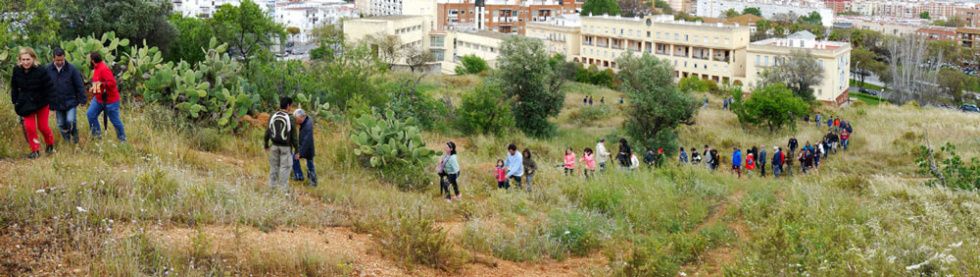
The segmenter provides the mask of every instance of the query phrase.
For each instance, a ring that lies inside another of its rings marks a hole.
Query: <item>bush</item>
[[[454,72],[458,75],[473,74],[478,74],[483,72],[489,70],[488,63],[483,59],[478,56],[474,55],[465,55],[460,58],[460,66],[456,67]]]
[[[191,138],[192,142],[195,148],[202,151],[212,152],[218,150],[222,148],[226,139],[217,129],[211,128],[201,128],[196,131],[192,131]]]
[[[463,94],[461,106],[457,111],[458,115],[457,127],[466,134],[494,134],[499,135],[514,127],[514,117],[510,105],[501,89],[496,85],[490,82],[484,82],[484,84],[477,87],[471,91]]]
[[[461,254],[454,250],[451,243],[447,238],[446,232],[440,227],[435,226],[435,222],[431,219],[423,217],[420,209],[416,215],[407,215],[403,213],[398,214],[395,221],[389,222],[383,231],[381,244],[386,249],[385,253],[391,255],[407,264],[420,264],[448,271],[454,271],[460,268],[463,262]]]
[[[690,121],[694,116],[698,102],[689,94],[680,91],[673,84],[673,67],[666,62],[648,54],[637,56],[631,54],[620,57],[617,61],[621,69],[618,76],[622,83],[621,87],[630,99],[625,126],[626,130],[634,140],[639,141],[634,146],[644,146],[654,149],[662,147],[667,151],[666,155],[672,155],[676,145],[676,134],[674,130],[679,124]]]
[[[926,146],[920,146],[919,157],[916,161],[919,167],[921,172],[931,175],[934,178],[928,184],[945,186],[952,189],[969,190],[980,190],[980,160],[976,157],[970,158],[969,164],[961,158],[957,152],[954,145],[948,143],[941,147],[941,153],[937,154],[930,148]],[[937,158],[938,155],[946,156]]]
[[[606,229],[609,225],[600,214],[580,211],[575,209],[568,209],[551,213],[549,220],[549,235],[551,239],[557,241],[562,251],[552,254],[552,258],[563,259],[566,252],[578,256],[583,256],[600,247],[603,241],[609,239],[611,230]]]
[[[575,76],[575,81],[582,83],[587,83],[600,86],[604,86],[612,89],[616,88],[616,73],[610,69],[600,70],[594,65],[590,65],[587,69],[580,65],[579,64]]]
[[[789,125],[794,123],[796,119],[808,112],[808,104],[802,99],[794,95],[792,91],[784,85],[779,83],[760,88],[753,91],[748,100],[742,101],[742,93],[734,93],[735,103],[732,104],[732,109],[736,114],[741,122],[756,125],[765,125],[771,133],[781,128],[785,125]]]
[[[420,177],[418,173],[431,162],[435,152],[425,147],[417,122],[411,118],[400,120],[395,118],[393,112],[389,111],[383,115],[376,113],[362,115],[354,121],[350,137],[355,147],[354,151],[364,165],[374,168],[381,169],[382,176],[390,181],[395,181],[402,189],[416,189],[428,183],[426,178]]]
[[[601,105],[597,106],[590,106],[581,108],[574,111],[569,114],[569,118],[573,123],[584,126],[589,125],[597,121],[609,118],[612,114],[612,109],[607,105]]]

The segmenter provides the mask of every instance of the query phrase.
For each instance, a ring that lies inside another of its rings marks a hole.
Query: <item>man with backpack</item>
[[[277,187],[284,192],[288,192],[288,180],[294,157],[292,154],[294,149],[297,149],[296,131],[293,127],[293,123],[288,112],[292,105],[292,99],[288,97],[284,97],[280,99],[280,109],[270,117],[267,131],[264,138],[264,148],[269,153],[270,171],[270,187],[275,188]]]
[[[782,170],[783,156],[783,154],[779,147],[774,147],[774,151],[772,159],[772,166],[773,174],[774,178],[778,178]]]
[[[300,159],[306,159],[307,169],[307,175],[310,186],[317,187],[317,177],[313,160],[315,151],[313,133],[314,123],[312,119],[307,116],[306,112],[302,109],[296,109],[293,114],[296,121],[299,125],[298,148],[294,156],[293,169],[295,178],[303,181],[303,174],[301,166]]]

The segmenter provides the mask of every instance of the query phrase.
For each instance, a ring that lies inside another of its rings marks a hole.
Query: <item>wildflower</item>
[[[76,208],[78,212],[85,213],[88,211],[85,208],[78,206]]]

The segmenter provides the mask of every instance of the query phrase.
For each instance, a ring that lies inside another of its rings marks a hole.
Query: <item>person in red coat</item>
[[[118,89],[116,79],[111,71],[102,59],[101,55],[97,52],[93,52],[89,54],[90,65],[93,69],[92,78],[92,85],[91,90],[94,95],[87,112],[87,116],[93,137],[97,139],[101,139],[101,126],[98,119],[99,115],[104,112],[116,131],[117,137],[120,141],[125,142],[126,138],[124,127],[120,117],[120,102],[121,98]]]
[[[50,154],[54,153],[54,138],[49,125],[49,98],[53,88],[53,84],[46,70],[38,65],[36,52],[32,49],[26,47],[19,50],[18,57],[18,65],[14,68],[11,79],[11,99],[15,109],[15,113],[22,118],[25,135],[30,147],[31,152],[28,158],[35,159],[39,157],[40,143],[37,132],[40,131],[47,146],[45,151]]]

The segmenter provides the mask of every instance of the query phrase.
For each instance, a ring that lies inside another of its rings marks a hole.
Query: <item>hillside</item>
[[[123,107],[129,143],[120,145],[113,140],[93,141],[85,134],[77,147],[60,145],[56,154],[31,161],[23,158],[27,149],[9,101],[0,101],[0,247],[0,275],[95,276],[178,275],[335,276],[506,276],[633,275],[637,276],[912,275],[980,276],[980,194],[922,185],[927,177],[917,171],[914,152],[920,144],[953,143],[965,158],[980,156],[980,116],[930,108],[860,105],[823,111],[850,119],[855,129],[851,150],[832,155],[816,174],[782,179],[736,178],[727,172],[671,163],[667,168],[628,173],[612,170],[593,180],[564,176],[555,168],[565,147],[593,147],[598,137],[616,137],[622,120],[617,92],[583,84],[568,84],[565,110],[556,119],[560,133],[552,139],[532,139],[522,135],[465,137],[429,132],[424,137],[432,149],[450,139],[459,145],[463,200],[449,203],[439,196],[435,184],[423,192],[401,191],[356,163],[346,122],[318,122],[316,138],[319,187],[312,188],[293,183],[291,196],[280,195],[267,188],[268,159],[261,145],[261,128],[253,128],[234,136],[174,123],[172,112],[153,106]],[[720,109],[720,101],[712,96],[710,108],[699,110],[695,124],[680,129],[681,146],[712,145],[729,158],[731,146],[782,145],[794,134],[801,142],[821,136],[819,129],[809,125],[776,133],[740,127],[734,114]],[[534,149],[540,169],[531,192],[497,190],[490,172],[510,142]],[[592,120],[580,120],[583,93],[605,98],[609,110]],[[453,100],[474,81],[432,77],[426,81]],[[81,132],[87,133],[86,120],[80,119]]]

